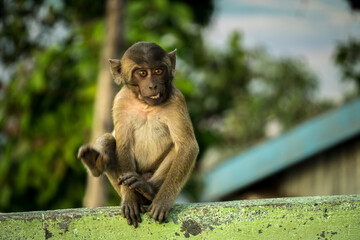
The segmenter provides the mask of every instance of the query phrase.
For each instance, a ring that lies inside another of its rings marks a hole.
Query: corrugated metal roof
[[[283,134],[273,139],[258,145],[227,160],[222,163],[216,168],[204,174],[204,190],[202,196],[202,201],[209,201],[216,200],[223,196],[232,192],[243,188],[290,166],[308,158],[313,155],[344,141],[360,133],[360,98],[349,103],[338,109],[326,113],[303,123]]]

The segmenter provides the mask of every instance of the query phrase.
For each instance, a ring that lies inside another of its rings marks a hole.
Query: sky
[[[340,41],[347,40],[350,36],[360,38],[360,13],[356,13],[352,11],[345,0],[229,0],[216,0],[215,3],[217,8],[211,23],[205,31],[205,34],[210,45],[217,47],[224,47],[228,37],[235,30],[243,33],[243,39],[245,46],[249,47],[264,46],[268,52],[276,56],[292,56],[300,58],[307,62],[310,67],[315,73],[319,80],[319,98],[332,99],[336,101],[341,101],[344,92],[353,86],[341,81],[341,76],[339,71],[333,62],[333,55],[336,45]]]

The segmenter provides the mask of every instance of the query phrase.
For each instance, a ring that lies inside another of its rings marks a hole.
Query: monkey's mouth
[[[148,97],[154,100],[156,100],[160,98],[160,93],[157,94],[153,96]]]

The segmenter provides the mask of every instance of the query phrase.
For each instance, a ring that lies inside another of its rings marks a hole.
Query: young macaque
[[[168,53],[155,43],[139,42],[130,47],[124,54],[121,60],[110,59],[110,69],[115,82],[124,85],[114,99],[113,108],[114,135],[108,133],[98,138],[93,146],[85,145],[80,148],[78,155],[94,177],[105,173],[111,183],[121,198],[121,215],[127,219],[128,224],[136,227],[141,220],[140,212],[145,213],[143,205],[150,204],[147,210],[150,216],[161,223],[166,220],[173,204],[192,170],[199,150],[183,94],[173,85],[176,61],[176,50]]]

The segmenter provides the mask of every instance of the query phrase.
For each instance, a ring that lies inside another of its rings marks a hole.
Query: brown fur
[[[107,134],[99,138],[98,142],[92,147],[84,145],[79,151],[79,156],[95,177],[104,172],[122,199],[122,215],[127,219],[129,224],[136,226],[141,221],[140,212],[144,212],[143,204],[151,203],[148,211],[150,216],[162,223],[167,217],[173,204],[186,181],[193,167],[199,150],[188,113],[184,96],[172,83],[176,60],[176,51],[167,53],[154,43],[137,43],[127,50],[121,61],[115,60],[110,60],[112,73],[115,81],[124,83],[123,87],[115,97],[113,107],[114,136]],[[150,75],[143,78],[135,75],[138,68],[147,70]],[[152,71],[160,66],[165,71],[161,76],[154,75]],[[155,99],[148,98],[158,94],[162,97]]]

